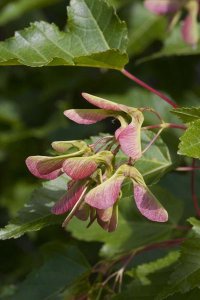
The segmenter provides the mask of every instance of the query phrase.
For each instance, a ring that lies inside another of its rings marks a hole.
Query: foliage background
[[[95,274],[89,281],[86,275],[102,256],[115,256],[116,248],[123,252],[128,249],[154,242],[154,243],[171,238],[172,224],[189,225],[184,221],[195,214],[192,204],[189,186],[189,174],[172,171],[163,177],[154,189],[161,198],[166,198],[173,221],[169,228],[158,225],[151,225],[145,220],[140,218],[134,210],[132,216],[128,207],[122,207],[122,214],[131,227],[130,241],[124,243],[124,230],[118,231],[111,237],[102,237],[98,230],[92,234],[75,224],[66,232],[58,225],[46,227],[39,231],[28,233],[17,239],[0,241],[0,299],[79,299],[76,295],[91,293],[91,299],[106,299],[106,294],[117,299],[154,299],[169,278],[172,271],[165,267],[162,274],[153,271],[152,284],[146,285],[141,279],[143,275],[136,275],[137,266],[163,257],[169,253],[169,249],[164,249],[141,253],[129,267],[133,275],[124,277],[122,294],[114,294],[107,290],[98,296],[99,287],[92,283],[96,281]],[[179,119],[169,113],[170,108],[158,98],[145,91],[126,78],[119,71],[93,68],[69,67],[57,67],[29,68],[25,66],[0,66],[0,166],[1,172],[0,191],[0,219],[1,227],[5,226],[30,197],[32,191],[41,186],[40,181],[32,177],[27,170],[24,161],[27,156],[49,153],[49,144],[55,140],[85,139],[100,132],[113,132],[116,124],[105,122],[87,127],[79,126],[67,120],[63,115],[63,110],[69,108],[89,108],[80,96],[82,91],[97,95],[103,95],[110,99],[134,106],[154,106],[162,115],[164,119],[177,122]],[[138,63],[142,59],[162,49],[166,39],[173,38],[165,34],[165,20],[152,15],[143,8],[143,1],[112,0],[120,18],[127,22],[129,31],[129,42],[128,51],[130,59],[127,68],[144,81],[162,91],[182,106],[198,106],[200,93],[200,55],[176,56],[163,56],[156,60]],[[66,25],[66,7],[70,1],[53,0],[19,1],[3,0],[0,4],[0,41],[13,35],[14,31],[22,29],[34,20],[43,20],[56,23],[62,30]],[[189,281],[183,284],[186,288],[176,287],[171,294],[176,293],[174,297],[167,295],[168,299],[198,299],[199,293],[200,275],[194,284]],[[162,137],[169,147],[173,160],[174,166],[186,163],[190,160],[176,155],[179,131],[169,131]],[[173,237],[182,237],[182,233],[173,232]],[[173,258],[177,255],[175,251],[180,248],[173,247]],[[33,274],[24,278],[34,270],[39,277]],[[173,49],[174,53],[179,53],[175,45]],[[151,120],[147,117],[146,124],[150,124]],[[173,264],[173,259],[169,258],[169,264]],[[127,284],[129,290],[124,291]],[[188,292],[183,296],[182,291]]]

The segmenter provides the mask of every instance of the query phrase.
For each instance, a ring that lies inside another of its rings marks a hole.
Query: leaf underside
[[[62,31],[54,24],[50,24],[44,21],[32,23],[31,26],[21,31],[16,32],[14,37],[10,38],[3,42],[0,42],[0,65],[23,65],[35,67],[63,65],[68,66],[84,66],[108,68],[121,70],[128,61],[126,52],[127,40],[127,29],[125,23],[121,21],[115,13],[112,7],[107,4],[107,2],[98,0],[71,0],[70,5],[67,10],[68,12],[68,17],[67,32]]]

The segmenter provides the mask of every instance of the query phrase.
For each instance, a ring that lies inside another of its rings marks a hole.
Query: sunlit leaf
[[[190,125],[183,135],[182,135],[180,139],[181,143],[179,145],[179,149],[178,153],[182,155],[184,155],[195,158],[200,158],[200,120],[197,120],[190,124]]]
[[[68,10],[68,21],[67,32],[60,31],[58,27],[54,24],[50,24],[43,21],[34,23],[29,27],[21,31],[16,32],[14,37],[10,38],[4,42],[0,42],[0,65],[16,65],[20,64],[34,67],[38,67],[50,65],[81,66],[101,67],[118,69],[122,69],[127,62],[126,48],[127,42],[127,32],[126,25],[118,18],[113,9],[105,1],[95,0],[72,0]]]

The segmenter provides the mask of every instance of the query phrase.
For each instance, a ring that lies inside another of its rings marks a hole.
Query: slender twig
[[[134,258],[135,254],[135,252],[134,252],[130,254],[125,261],[123,265],[118,272],[118,273],[115,280],[114,284],[113,289],[115,289],[117,283],[119,283],[119,292],[121,292],[122,282],[124,273],[126,269],[126,268],[132,260]]]
[[[152,140],[151,140],[147,146],[142,152],[143,155],[152,145],[157,139],[163,130],[163,128],[160,128],[160,129],[156,134]]]
[[[149,130],[156,129],[164,127],[162,125],[164,124],[157,124],[155,125],[151,125],[142,127],[141,129],[144,130]]]
[[[188,128],[184,125],[172,123],[162,123],[160,124],[151,125],[143,127],[142,126],[142,130],[149,130],[159,128],[164,128],[162,129],[169,128],[173,128],[178,129],[185,130]]]
[[[149,112],[150,112],[156,115],[157,118],[163,123],[164,123],[164,121],[160,115],[157,111],[150,107],[142,107],[144,108],[140,108],[138,109],[142,112],[146,112],[144,111]]]
[[[198,205],[198,198],[196,194],[195,187],[195,166],[196,168],[195,164],[195,162],[196,164],[195,159],[193,159],[192,166],[193,170],[191,172],[191,190],[192,198],[195,210],[198,217],[200,217],[200,209]]]
[[[64,221],[62,225],[62,227],[65,227],[73,217],[75,214],[78,208],[79,208],[82,203],[86,192],[88,188],[88,185],[83,191],[79,199],[76,203],[73,208],[68,215]]]
[[[187,126],[186,125],[171,123],[165,123],[167,124],[167,128],[173,128],[177,129],[186,130],[187,128]]]
[[[123,75],[124,75],[130,79],[135,82],[139,85],[153,93],[160,97],[162,99],[174,108],[176,108],[179,106],[162,93],[153,88],[145,83],[141,80],[139,79],[135,76],[128,72],[128,71],[124,69],[121,71]]]

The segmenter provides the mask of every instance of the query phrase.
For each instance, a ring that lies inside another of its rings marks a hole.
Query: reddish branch
[[[155,94],[161,98],[170,105],[174,108],[176,108],[179,106],[175,103],[162,93],[153,88],[145,83],[141,80],[139,79],[135,76],[128,72],[127,70],[123,69],[121,72],[127,77],[138,84],[139,85],[146,89]]]
[[[151,125],[143,127],[141,128],[144,130],[148,130],[160,128],[171,128],[185,130],[187,129],[187,126],[181,124],[169,123],[160,123],[162,124]]]

